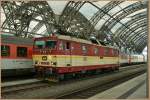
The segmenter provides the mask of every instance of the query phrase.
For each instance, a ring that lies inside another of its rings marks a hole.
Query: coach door
[[[65,49],[66,55],[65,59],[66,65],[67,66],[71,66],[72,65],[71,61],[72,63],[71,58],[71,42],[67,41],[66,42],[66,51]]]

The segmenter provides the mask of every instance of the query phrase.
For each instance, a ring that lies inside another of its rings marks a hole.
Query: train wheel
[[[60,81],[64,80],[65,77],[64,74],[60,74],[59,76],[58,74],[58,78]]]
[[[72,77],[75,78],[76,76],[76,74],[74,73],[72,73]]]
[[[117,67],[116,66],[115,71],[119,71],[119,67]]]
[[[78,72],[74,75],[76,75],[76,78],[80,78],[81,77],[81,73],[79,72]]]
[[[101,73],[101,69],[97,69],[96,72],[96,74],[100,74]]]

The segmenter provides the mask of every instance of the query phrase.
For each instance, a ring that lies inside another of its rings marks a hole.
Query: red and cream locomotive
[[[99,44],[95,44],[90,41],[76,38],[68,36],[58,35],[53,35],[53,36],[37,38],[36,37],[34,41],[33,58],[33,63],[36,70],[40,75],[44,75],[47,78],[51,77],[53,75],[59,77],[57,78],[62,78],[64,75],[69,73],[71,74],[80,73],[84,73],[89,71],[98,70],[109,69],[114,70],[118,70],[120,64],[119,61],[119,50],[116,48],[109,46],[103,46],[98,43]]]

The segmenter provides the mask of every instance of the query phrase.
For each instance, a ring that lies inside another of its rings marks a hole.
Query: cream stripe
[[[103,57],[103,59],[99,59],[101,58],[98,56],[78,56],[72,55],[74,56],[59,55],[54,55],[50,56],[50,55],[46,57],[49,59],[46,61],[53,62],[57,62],[57,67],[63,67],[68,65],[66,64],[70,64],[72,66],[86,66],[93,65],[108,64],[118,64],[119,62],[119,57]],[[33,55],[33,61],[44,62],[42,59],[42,56],[46,56],[47,55]]]

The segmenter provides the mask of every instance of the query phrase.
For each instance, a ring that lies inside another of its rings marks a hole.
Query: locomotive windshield
[[[45,47],[45,41],[35,41],[35,48],[41,49]]]
[[[46,48],[55,48],[56,44],[56,41],[55,41],[50,40],[46,41]]]
[[[55,48],[56,44],[56,41],[52,40],[49,40],[45,41],[35,41],[35,48],[41,49],[44,48],[52,48],[50,49]]]

